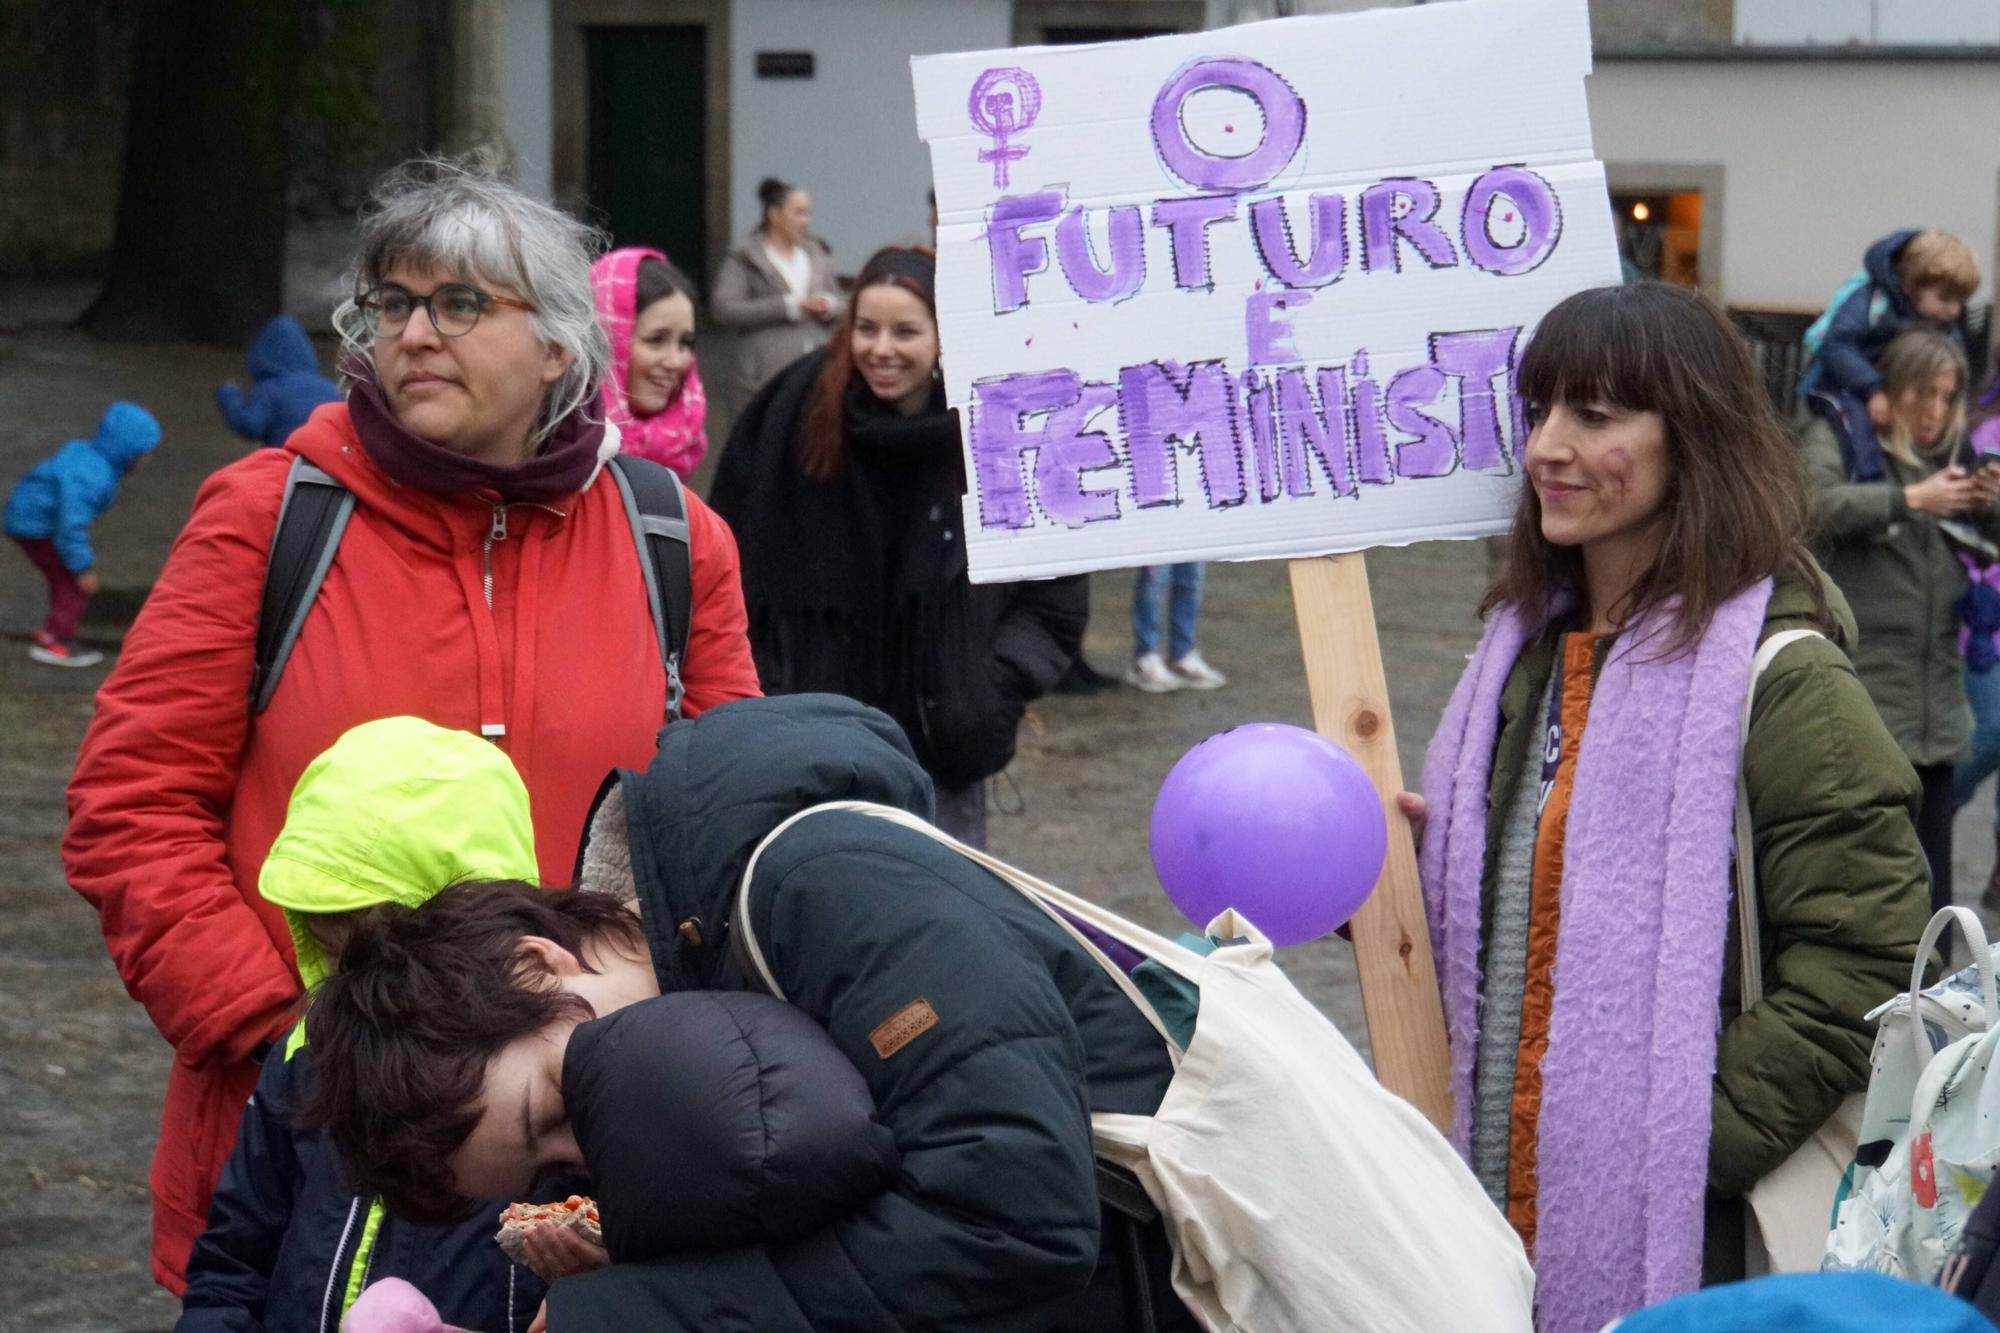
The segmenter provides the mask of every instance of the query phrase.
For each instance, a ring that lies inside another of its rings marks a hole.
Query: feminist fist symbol
[[[1031,150],[1028,145],[1009,143],[1009,138],[1023,133],[1036,121],[1041,105],[1041,91],[1037,80],[1024,69],[1009,67],[988,68],[973,84],[967,105],[972,126],[993,139],[993,146],[979,151],[979,161],[994,163],[994,187],[1005,188],[1009,185],[1009,163],[1021,159]]]

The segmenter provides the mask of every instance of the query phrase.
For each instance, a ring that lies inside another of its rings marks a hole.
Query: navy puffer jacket
[[[640,1002],[578,1027],[569,1040],[562,1071],[564,1104],[591,1177],[607,1250],[615,1263],[662,1258],[682,1250],[724,1248],[790,1239],[822,1228],[892,1182],[898,1159],[891,1133],[875,1121],[867,1084],[820,1028],[798,1010],[765,995],[691,990]]]
[[[462,1220],[441,1227],[420,1226],[393,1215],[375,1215],[371,1199],[353,1194],[336,1150],[323,1137],[293,1130],[292,1110],[306,1095],[312,1076],[311,1047],[290,1040],[267,1056],[255,1092],[243,1113],[235,1145],[211,1202],[208,1227],[192,1249],[177,1333],[337,1333],[352,1281],[402,1277],[431,1299],[448,1325],[485,1333],[525,1331],[546,1291],[532,1270],[511,1263],[492,1238],[506,1200],[485,1199],[469,1205]],[[561,1198],[573,1180],[535,1198]]]
[[[824,1031],[866,1082],[878,1120],[892,1132],[902,1162],[892,1187],[815,1231],[785,1243],[742,1246],[603,1270],[554,1284],[549,1303],[551,1333],[618,1327],[708,1333],[947,1329],[985,1333],[1111,1333],[1129,1326],[1125,1273],[1142,1272],[1160,1330],[1197,1327],[1168,1287],[1169,1252],[1158,1222],[1134,1232],[1101,1205],[1088,1125],[1092,1111],[1153,1114],[1173,1073],[1162,1041],[1112,981],[1069,935],[990,872],[922,834],[857,812],[830,812],[802,822],[771,843],[759,863],[749,897],[755,935],[786,999]],[[665,991],[751,989],[731,944],[736,885],[755,846],[792,813],[829,801],[858,798],[930,816],[932,788],[898,727],[885,715],[835,695],[798,695],[730,703],[666,728],[650,768],[618,775],[633,875],[656,972]],[[619,831],[594,819],[593,840]]]

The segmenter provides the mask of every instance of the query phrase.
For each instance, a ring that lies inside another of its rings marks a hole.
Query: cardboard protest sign
[[[1535,321],[1565,295],[1621,276],[1602,164],[1593,158],[1584,88],[1591,57],[1585,0],[1462,0],[1390,11],[1285,20],[1108,45],[928,56],[913,59],[920,132],[930,147],[940,211],[938,299],[947,397],[961,412],[967,449],[966,532],[973,579],[991,581],[1169,561],[1303,556],[1503,531],[1513,506],[1526,428],[1512,373]]]

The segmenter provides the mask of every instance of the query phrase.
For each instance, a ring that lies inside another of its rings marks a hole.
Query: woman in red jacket
[[[489,737],[509,754],[530,791],[543,879],[568,882],[587,809],[607,770],[646,765],[666,707],[667,678],[625,502],[603,467],[619,446],[598,405],[609,349],[593,308],[589,270],[596,233],[556,209],[476,170],[433,165],[391,174],[364,215],[353,298],[334,317],[349,352],[347,401],[321,407],[281,450],[259,451],[209,478],[103,690],[75,769],[63,853],[69,881],[98,908],[114,964],[175,1052],[152,1175],[154,1276],[175,1293],[264,1051],[291,1024],[300,989],[284,921],[255,891],[259,870],[304,766],[352,725],[403,714]],[[353,493],[357,503],[267,709],[253,715],[248,705],[267,556],[293,456],[303,456]],[[756,693],[733,535],[711,509],[688,496],[693,605],[684,672],[684,713]]]

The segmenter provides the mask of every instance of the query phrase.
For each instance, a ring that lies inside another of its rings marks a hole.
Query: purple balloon
[[[1386,857],[1387,827],[1383,806],[1366,771],[1345,750],[1311,731],[1282,723],[1242,725],[1206,739],[1183,756],[1168,774],[1154,806],[1149,840],[1156,872],[1170,899],[1200,929],[1225,909],[1234,908],[1279,946],[1317,939],[1346,923],[1374,889]]]

